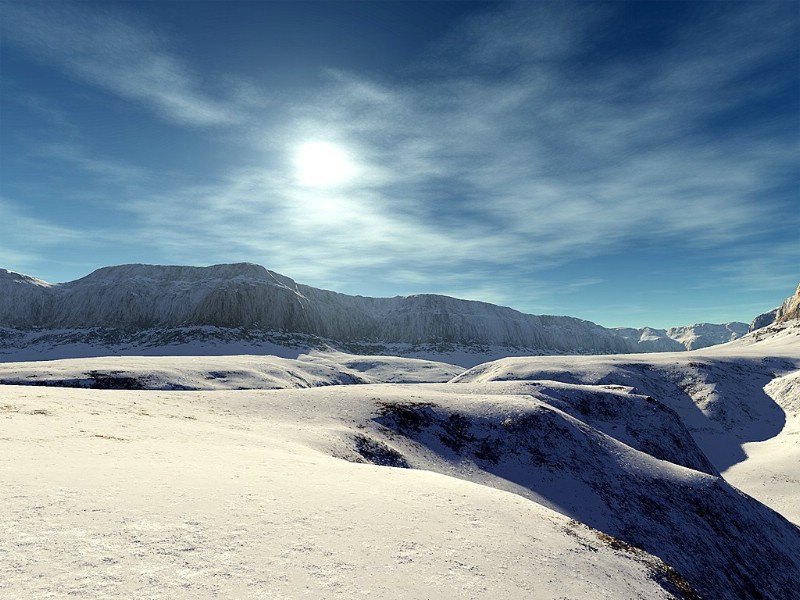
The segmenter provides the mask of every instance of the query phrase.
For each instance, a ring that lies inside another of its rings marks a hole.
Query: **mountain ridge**
[[[112,340],[132,339],[148,331],[151,345],[157,346],[159,334],[166,340],[175,337],[175,329],[210,328],[225,330],[223,337],[234,338],[241,329],[240,337],[263,336],[264,332],[290,333],[322,345],[373,347],[368,353],[410,353],[421,346],[443,349],[465,347],[477,352],[490,347],[535,354],[587,354],[685,350],[728,341],[746,333],[747,324],[699,325],[668,329],[609,329],[576,317],[526,314],[514,309],[482,302],[432,294],[376,298],[353,296],[311,287],[250,262],[199,267],[133,264],[104,267],[74,281],[55,284],[5,270],[0,271],[0,328],[7,329],[0,337],[0,350],[24,333],[30,346],[30,332],[69,331],[69,340],[90,343],[100,330],[106,330],[102,336]],[[57,337],[50,336],[48,344],[59,345]],[[702,335],[694,335],[699,327],[705,331]]]

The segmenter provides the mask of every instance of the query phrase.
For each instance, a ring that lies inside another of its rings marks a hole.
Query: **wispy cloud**
[[[204,90],[199,77],[195,75],[191,67],[172,52],[167,41],[144,23],[117,12],[119,7],[91,10],[84,5],[75,3],[35,2],[2,2],[0,6],[0,30],[5,41],[23,47],[46,64],[56,65],[73,77],[154,110],[165,119],[188,125],[227,125],[238,122],[241,117],[236,98],[210,94]]]
[[[34,158],[60,162],[79,170],[97,182],[104,182],[124,186],[130,189],[133,185],[144,185],[150,178],[150,172],[143,168],[113,159],[93,156],[81,144],[71,143],[44,143],[36,146],[32,149],[30,155]]]
[[[292,105],[286,128],[272,137],[279,146],[314,136],[341,141],[351,148],[365,176],[353,187],[335,192],[301,189],[285,169],[235,170],[216,185],[175,191],[168,198],[146,199],[131,207],[145,218],[155,238],[168,239],[158,224],[180,222],[186,248],[222,247],[231,254],[269,256],[268,262],[314,280],[333,278],[344,263],[354,270],[381,269],[388,278],[441,265],[465,273],[464,289],[476,289],[475,278],[502,263],[508,276],[602,253],[637,240],[664,240],[702,248],[740,242],[771,227],[760,198],[797,156],[797,137],[765,130],[710,133],[708,127],[720,111],[748,103],[760,90],[746,86],[721,95],[719,91],[781,53],[790,31],[765,8],[745,6],[717,19],[714,37],[702,37],[688,27],[675,51],[631,62],[599,64],[593,73],[574,62],[591,50],[592,34],[613,25],[609,11],[565,10],[561,4],[536,3],[472,19],[440,49],[436,63],[424,66],[434,77],[418,74],[402,84],[366,79],[355,74],[336,72],[319,100]],[[775,34],[753,33],[742,43],[742,19],[775,19]]]
[[[0,196],[0,256],[3,260],[2,267],[42,276],[37,269],[44,261],[44,254],[50,249],[59,245],[80,243],[84,236],[82,232],[34,217],[20,210],[15,202]]]
[[[609,251],[636,240],[665,241],[701,248],[739,243],[772,227],[761,198],[797,157],[797,136],[766,131],[729,131],[719,136],[707,130],[721,109],[747,104],[759,90],[738,87],[720,100],[720,87],[747,75],[760,64],[779,56],[787,41],[788,29],[776,23],[779,40],[759,33],[740,45],[739,16],[721,19],[716,40],[687,35],[679,52],[637,64],[607,65],[594,74],[569,62],[590,46],[587,32],[602,26],[608,14],[565,15],[557,4],[537,4],[525,36],[517,36],[521,7],[514,7],[512,14],[471,21],[461,40],[456,35],[453,48],[471,47],[468,68],[457,68],[463,58],[454,51],[437,65],[438,78],[397,86],[338,72],[322,103],[296,109],[304,131],[316,131],[357,144],[361,158],[375,175],[370,189],[400,242],[405,260],[414,256],[419,236],[403,234],[399,222],[438,241],[424,252],[431,263],[448,256],[451,263],[498,260],[513,272],[514,267],[547,266]],[[552,22],[570,28],[569,45],[548,33]],[[382,256],[392,262],[395,250],[391,242]],[[715,60],[709,60],[705,45],[712,44]]]
[[[349,186],[328,190],[303,187],[293,175],[289,159],[265,161],[261,167],[233,167],[212,183],[187,185],[166,179],[143,186],[135,183],[158,177],[112,161],[96,160],[63,146],[49,146],[50,158],[66,160],[115,189],[124,189],[132,233],[140,243],[160,249],[174,262],[192,263],[255,260],[306,282],[343,287],[369,273],[410,290],[443,291],[466,297],[541,299],[532,275],[543,269],[611,252],[638,242],[673,243],[702,250],[738,247],[772,230],[775,214],[791,215],[775,192],[796,170],[799,136],[768,119],[748,119],[748,127],[734,126],[734,116],[788,85],[781,76],[752,75],[786,57],[786,48],[796,47],[797,22],[781,17],[781,3],[729,4],[723,13],[700,14],[711,26],[695,27],[689,19],[664,51],[592,60],[597,44],[614,36],[616,4],[524,3],[504,6],[466,20],[424,62],[401,79],[378,79],[341,71],[329,72],[329,85],[303,100],[271,105],[282,125],[265,130],[232,128],[244,143],[286,158],[302,140],[323,139],[343,144],[352,155],[362,175]],[[167,41],[143,25],[111,11],[91,12],[83,5],[2,4],[3,35],[86,82],[142,104],[166,119],[189,125],[229,125],[250,119],[266,94],[242,84],[233,96],[211,95]],[[573,290],[596,282],[583,275],[563,289]]]

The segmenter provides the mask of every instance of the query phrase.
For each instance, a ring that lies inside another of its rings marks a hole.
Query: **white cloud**
[[[380,268],[388,279],[434,268],[464,272],[464,283],[447,283],[452,289],[478,289],[474,274],[501,264],[509,276],[608,252],[637,240],[662,241],[703,248],[738,242],[769,227],[759,197],[772,173],[792,160],[797,143],[789,137],[734,132],[719,138],[699,132],[717,109],[715,87],[702,83],[714,68],[692,39],[667,61],[648,62],[573,80],[560,62],[601,14],[589,13],[586,24],[553,12],[560,27],[572,26],[569,48],[548,37],[532,50],[512,31],[523,7],[514,7],[514,14],[474,22],[467,38],[488,40],[473,49],[472,60],[485,65],[503,63],[503,77],[465,72],[391,85],[341,72],[332,73],[331,87],[314,102],[296,105],[285,130],[277,137],[283,144],[317,135],[343,142],[353,149],[365,178],[345,190],[301,189],[281,170],[234,170],[218,185],[186,189],[144,200],[134,206],[156,243],[180,235],[186,251],[265,257],[264,261],[298,277],[331,278],[345,265],[356,271]],[[739,49],[725,37],[716,44],[728,51],[724,78],[729,81],[748,70],[778,48],[767,36]],[[530,38],[549,30],[551,6],[535,7]],[[531,53],[549,60],[508,63],[508,56]],[[452,57],[440,65],[439,74],[456,59]],[[641,89],[630,89],[636,79],[643,82]]]
[[[132,186],[146,183],[151,177],[150,173],[145,169],[121,161],[93,156],[80,144],[68,143],[42,143],[31,149],[31,157],[38,159],[48,159],[67,164],[82,171],[96,180],[116,184],[122,184],[130,189]]]
[[[688,38],[680,52],[664,61],[653,60],[619,70],[570,78],[569,66],[557,62],[571,53],[584,27],[574,22],[569,49],[547,39],[553,19],[559,31],[566,16],[551,5],[534,7],[531,19],[520,19],[516,6],[512,18],[496,17],[481,23],[482,31],[471,30],[465,39],[489,40],[472,50],[473,62],[496,67],[485,77],[452,69],[453,75],[399,90],[339,74],[332,101],[326,101],[315,113],[306,106],[306,118],[365,145],[364,153],[387,173],[383,193],[405,203],[410,212],[437,219],[436,203],[452,185],[453,195],[445,201],[452,212],[468,211],[486,224],[485,235],[491,235],[491,224],[502,228],[505,236],[528,255],[549,258],[571,249],[573,256],[597,252],[643,235],[666,238],[683,238],[695,245],[713,244],[739,237],[763,220],[762,205],[757,198],[775,171],[789,166],[796,156],[797,142],[791,135],[760,137],[748,131],[716,135],[703,132],[721,105],[748,101],[751,90],[721,95],[716,85],[747,76],[754,67],[780,50],[783,42],[756,35],[741,47],[736,46],[737,32],[727,31],[711,43],[721,55],[711,62],[702,48],[710,41]],[[545,36],[545,50],[529,48],[515,33],[519,22],[528,23],[527,40]],[[550,60],[509,61],[508,56],[543,54]],[[447,74],[450,62],[437,71]]]
[[[612,26],[613,11],[556,3],[525,3],[468,19],[421,69],[402,81],[388,82],[339,71],[330,73],[330,87],[308,96],[314,99],[272,109],[285,111],[282,129],[246,132],[248,143],[265,138],[269,151],[289,154],[293,144],[316,138],[343,144],[356,162],[360,178],[340,190],[304,189],[281,164],[231,169],[217,183],[186,186],[163,180],[162,189],[135,184],[156,175],[51,145],[51,156],[68,161],[136,197],[126,205],[137,242],[161,249],[172,261],[193,263],[253,260],[309,283],[346,284],[369,273],[420,290],[448,291],[469,297],[510,298],[509,292],[539,299],[530,272],[609,252],[642,240],[706,249],[745,244],[750,237],[769,231],[772,224],[763,197],[782,172],[794,172],[798,138],[763,125],[714,133],[708,126],[717,114],[759,97],[765,90],[742,82],[763,62],[779,56],[790,34],[767,7],[744,5],[717,19],[715,34],[701,34],[689,27],[669,53],[640,57],[634,62],[596,64],[595,72],[577,60],[599,28]],[[150,107],[166,118],[191,125],[226,124],[241,118],[235,109],[240,99],[252,110],[262,97],[250,87],[235,98],[217,98],[206,93],[187,65],[168,50],[169,44],[143,28],[109,14],[90,13],[82,8],[35,10],[20,4],[3,11],[8,36],[84,80]],[[744,23],[767,19],[775,28],[761,26],[748,34]]]
[[[0,256],[3,262],[0,267],[16,270],[35,275],[41,272],[41,266],[46,260],[46,253],[62,244],[80,244],[85,238],[80,231],[51,223],[24,213],[18,208],[17,204],[6,198],[0,198]]]
[[[241,119],[235,98],[213,96],[203,91],[200,81],[188,65],[169,50],[167,42],[143,24],[112,10],[90,10],[78,3],[36,3],[6,2],[0,4],[0,30],[6,42],[21,46],[45,63],[58,65],[73,77],[150,108],[167,120],[190,125],[219,125],[237,123]]]

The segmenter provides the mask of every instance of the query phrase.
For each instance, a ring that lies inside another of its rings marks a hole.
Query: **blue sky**
[[[193,264],[251,261],[316,287],[370,296],[440,293],[501,304],[534,314],[568,314],[610,326],[669,326],[703,322],[746,321],[781,302],[800,281],[800,8],[797,2],[267,2],[26,2],[0,2],[0,266],[56,282],[78,278],[101,266],[126,263]]]

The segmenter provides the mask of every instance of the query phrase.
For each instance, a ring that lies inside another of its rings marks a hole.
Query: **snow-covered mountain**
[[[287,353],[286,348],[331,347],[371,354],[399,354],[440,359],[471,366],[488,359],[512,355],[541,354],[587,354],[682,350],[731,340],[746,328],[745,324],[701,325],[669,330],[608,329],[574,317],[528,315],[506,307],[430,294],[388,298],[352,296],[303,285],[258,265],[244,263],[202,267],[127,265],[103,268],[75,281],[53,285],[38,279],[0,269],[0,361],[127,353],[148,354],[166,348],[172,354]]]
[[[702,323],[665,329],[656,329],[647,327],[639,329],[631,328],[614,328],[616,332],[635,346],[638,351],[647,352],[663,352],[699,349],[728,342],[739,338],[748,333],[749,327],[746,323],[738,322],[732,322],[723,324],[716,324]]]

